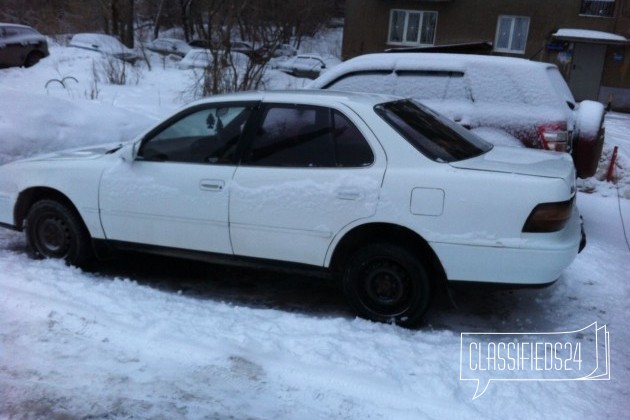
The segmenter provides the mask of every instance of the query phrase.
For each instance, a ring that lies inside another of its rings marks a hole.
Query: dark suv
[[[48,46],[46,37],[41,34],[31,27],[17,24],[0,23],[0,68],[19,66],[29,67],[34,65],[49,54]]]

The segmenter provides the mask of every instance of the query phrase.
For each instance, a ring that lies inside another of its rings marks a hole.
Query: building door
[[[606,49],[605,45],[598,44],[578,43],[574,43],[573,60],[570,77],[569,85],[577,101],[588,99],[591,100],[598,100]]]

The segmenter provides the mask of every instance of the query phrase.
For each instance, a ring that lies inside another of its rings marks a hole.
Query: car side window
[[[390,70],[379,71],[375,71],[357,72],[346,74],[323,88],[333,90],[357,92],[368,92],[386,94],[393,94],[396,84],[396,74]]]
[[[337,161],[337,166],[346,167],[357,167],[368,166],[372,164],[374,160],[374,156],[372,150],[363,136],[356,126],[344,115],[337,111],[333,111],[333,117],[334,133]]]
[[[325,107],[294,105],[269,105],[263,112],[263,118],[258,129],[254,134],[251,147],[244,160],[245,164],[260,166],[299,167],[357,167],[370,165],[374,158],[368,143],[351,121],[339,112]]]
[[[186,115],[158,131],[143,142],[138,154],[139,159],[147,161],[160,161],[207,164],[229,164],[234,163],[235,154],[242,132],[252,110],[252,106],[215,106],[202,109]]]
[[[410,96],[417,99],[455,100],[473,102],[472,93],[467,85],[467,81],[463,72],[445,71],[397,71],[396,89],[391,93],[398,96],[408,97]]]

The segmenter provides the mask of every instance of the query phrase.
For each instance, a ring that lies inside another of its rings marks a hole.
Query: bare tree
[[[73,32],[90,27],[96,15],[92,6],[81,0],[0,0],[0,21],[7,22],[27,24],[36,28],[40,31],[47,34],[56,34]]]
[[[154,23],[153,37],[154,39],[158,38],[159,34],[160,27],[161,25],[162,13],[164,9],[164,4],[165,0],[159,0],[157,10],[155,14]]]
[[[303,0],[179,0],[182,8],[182,25],[187,38],[193,34],[204,40],[212,58],[203,78],[203,94],[208,95],[232,91],[257,89],[263,82],[264,67],[280,44],[293,41],[298,46],[304,36],[313,34],[330,19],[335,2],[331,0],[317,2]],[[232,51],[233,40],[248,41],[252,48],[246,52],[249,58],[246,65],[242,65],[242,58]]]

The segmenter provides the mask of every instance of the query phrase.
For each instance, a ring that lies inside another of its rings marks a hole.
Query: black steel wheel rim
[[[359,289],[360,298],[369,309],[383,316],[395,316],[407,310],[411,301],[412,283],[408,272],[402,265],[395,261],[383,258],[376,258],[366,263],[363,267],[358,278],[360,285]]]
[[[61,218],[55,215],[45,215],[38,220],[35,229],[35,240],[37,248],[44,256],[51,257],[62,257],[66,255],[69,249],[71,240],[71,236],[69,228],[66,222]]]

